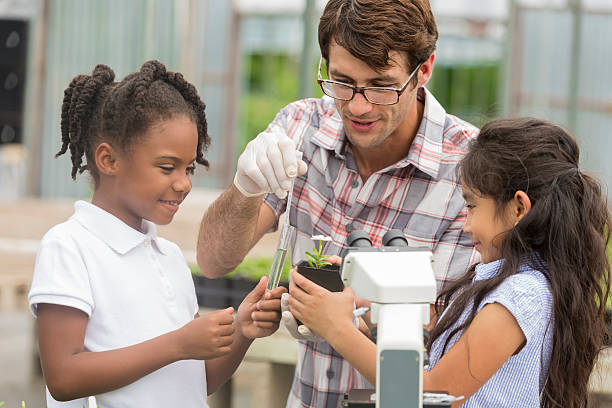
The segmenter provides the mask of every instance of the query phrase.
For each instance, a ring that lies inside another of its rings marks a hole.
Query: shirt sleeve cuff
[[[50,294],[38,294],[30,297],[29,302],[31,311],[36,318],[37,314],[37,308],[38,304],[43,303],[53,304],[58,305],[70,307],[80,310],[87,314],[88,317],[90,317],[93,309],[91,305],[81,299],[73,297],[62,296]]]

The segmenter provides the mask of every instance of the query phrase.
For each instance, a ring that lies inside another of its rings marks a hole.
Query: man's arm
[[[203,275],[209,278],[218,278],[232,271],[244,258],[248,252],[261,238],[268,231],[273,227],[276,221],[275,215],[271,208],[266,205],[262,205],[263,200],[261,196],[248,198],[241,194],[233,184],[207,210],[202,219],[199,232],[197,248],[197,261]]]

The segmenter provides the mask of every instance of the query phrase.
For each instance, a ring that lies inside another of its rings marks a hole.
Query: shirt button
[[[357,188],[359,185],[360,184],[358,180],[356,179],[355,179],[350,182],[350,186],[353,188]]]
[[[334,376],[334,371],[332,369],[328,369],[326,372],[326,375],[328,379],[332,379]]]
[[[150,242],[149,238],[146,238],[144,242],[144,246],[148,248],[150,246]]]

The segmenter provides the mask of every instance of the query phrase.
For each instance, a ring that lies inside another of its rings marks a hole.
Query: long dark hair
[[[170,71],[159,61],[153,60],[144,63],[139,71],[129,74],[119,82],[114,82],[115,75],[112,69],[102,63],[96,66],[91,75],[79,75],[74,78],[64,92],[61,117],[62,146],[56,157],[70,150],[72,165],[71,177],[75,180],[76,174],[88,170],[97,185],[99,178],[94,156],[96,148],[103,140],[125,150],[133,146],[147,129],[157,121],[171,118],[177,115],[186,115],[197,126],[198,138],[196,162],[208,167],[209,163],[203,155],[210,143],[205,112],[205,105],[194,86],[185,80],[182,74]],[[84,157],[87,163],[82,164]]]
[[[553,301],[553,348],[549,365],[548,377],[542,393],[541,407],[586,407],[588,402],[587,383],[596,358],[603,345],[605,333],[604,309],[610,290],[610,267],[606,253],[610,230],[610,215],[599,183],[579,169],[579,149],[577,143],[565,130],[551,123],[531,118],[493,120],[485,125],[458,167],[458,173],[463,183],[484,196],[495,200],[497,209],[500,214],[518,190],[525,191],[532,203],[531,210],[511,229],[504,234],[500,250],[504,262],[499,274],[489,279],[472,283],[474,267],[470,268],[466,274],[441,292],[437,300],[438,317],[447,308],[446,313],[432,331],[428,347],[447,330],[451,330],[444,347],[444,351],[454,334],[467,328],[474,318],[480,302],[504,280],[515,273],[527,254],[539,253],[540,257],[528,257],[532,267],[544,273],[550,285]],[[468,319],[457,328],[452,327],[473,299]]]

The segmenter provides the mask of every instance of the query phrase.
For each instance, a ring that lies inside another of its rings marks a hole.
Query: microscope
[[[433,259],[431,251],[421,248],[410,248],[402,230],[391,229],[383,237],[383,247],[374,247],[366,231],[357,230],[350,233],[347,239],[349,247],[342,266],[342,282],[351,287],[357,297],[371,301],[371,321],[377,324],[377,365],[376,390],[351,390],[342,403],[342,407],[410,408],[451,407],[450,403],[459,400],[444,393],[423,393],[423,363],[424,357],[423,326],[429,322],[430,306],[436,300],[436,284],[432,268]]]

